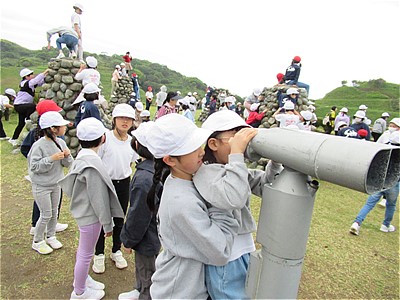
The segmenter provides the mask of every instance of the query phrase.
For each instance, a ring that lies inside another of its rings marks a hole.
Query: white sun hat
[[[82,92],[85,94],[91,94],[96,93],[101,91],[101,90],[95,83],[91,82],[87,84],[86,84],[83,89]]]
[[[295,107],[293,102],[289,100],[288,100],[284,103],[283,108],[286,110],[294,110]]]
[[[16,97],[16,93],[15,90],[11,88],[7,88],[5,91],[5,94]]]
[[[89,67],[93,68],[97,67],[98,62],[96,58],[92,56],[88,56],[86,59],[86,62]]]
[[[252,127],[246,123],[243,118],[242,118],[235,112],[231,110],[221,110],[212,114],[206,119],[201,127],[209,130],[213,132],[218,131],[225,131],[233,129],[241,126],[246,127]]]
[[[135,112],[132,106],[128,104],[124,103],[120,103],[122,104],[117,104],[114,108],[112,112],[112,118],[119,117],[127,117],[135,120]]]
[[[359,106],[359,110],[366,110],[369,108],[365,105],[363,104]]]
[[[34,72],[34,71],[27,68],[25,68],[21,70],[20,73],[20,77],[23,78],[28,75],[31,74],[35,73]]]
[[[40,129],[44,129],[49,128],[55,126],[64,126],[70,123],[69,121],[65,120],[59,112],[51,111],[43,113],[40,117],[39,122]]]
[[[340,112],[343,112],[348,113],[348,109],[345,107],[344,107],[340,109]]]
[[[136,130],[134,130],[131,132],[132,136],[134,136],[140,144],[146,147],[147,147],[148,143],[147,141],[148,139],[148,135],[153,129],[155,125],[154,123],[156,123],[154,121],[150,121],[148,122],[142,122]]]
[[[354,115],[354,117],[363,118],[365,118],[365,112],[361,110],[357,111]]]
[[[101,121],[93,117],[88,117],[90,118],[86,118],[79,122],[76,132],[78,139],[82,141],[93,141],[97,139],[103,135],[107,130]]]
[[[300,114],[304,119],[304,120],[308,121],[311,120],[311,119],[313,115],[310,111],[306,110],[305,111],[301,111]]]
[[[253,103],[252,105],[251,103],[250,110],[251,111],[256,111],[257,109],[260,105],[260,103]]]
[[[152,129],[148,134],[147,141],[147,145],[145,145],[155,158],[162,158],[169,155],[174,156],[182,156],[191,153],[196,150],[204,144],[211,133],[212,132],[203,128],[199,128],[191,121],[187,118],[177,113],[171,113],[173,114],[168,114],[156,120]]]
[[[288,95],[295,94],[299,94],[298,90],[294,88],[289,88],[288,90],[287,88],[286,94]]]

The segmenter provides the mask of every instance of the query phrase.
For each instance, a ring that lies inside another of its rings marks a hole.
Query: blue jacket
[[[371,135],[370,130],[368,125],[367,125],[363,122],[359,123],[355,123],[350,125],[350,127],[351,127],[357,132],[361,129],[365,129],[368,133],[367,138],[366,136],[366,140],[370,141],[369,140],[371,139]]]
[[[101,119],[99,110],[93,101],[85,101],[83,102],[82,102],[78,110],[78,112],[75,118],[75,128],[79,123],[80,121],[86,118],[93,117],[101,121],[103,121]]]
[[[158,236],[156,220],[156,214],[150,211],[147,205],[147,195],[153,183],[154,167],[154,162],[150,160],[145,160],[136,165],[136,171],[131,181],[130,190],[130,206],[125,223],[122,229],[120,236],[122,242],[125,247],[133,249],[142,255],[149,256],[157,255],[159,253],[161,246]]]
[[[285,81],[286,83],[293,84],[293,85],[297,84],[298,80],[300,74],[301,66],[300,64],[294,63],[295,64],[291,64],[286,70],[285,77],[284,75]]]

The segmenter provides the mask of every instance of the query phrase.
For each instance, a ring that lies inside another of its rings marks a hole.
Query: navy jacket
[[[122,242],[125,247],[133,249],[142,255],[149,256],[157,255],[159,253],[161,246],[158,236],[156,218],[156,214],[150,211],[147,205],[147,195],[153,183],[154,167],[154,162],[150,160],[145,160],[136,165],[136,171],[131,181],[130,190],[130,208],[129,208],[125,223],[123,226],[120,237]]]
[[[295,64],[295,63],[291,65],[286,69],[285,77],[284,75],[285,81],[287,83],[289,83],[294,85],[297,84],[298,80],[300,74],[301,66],[300,64]]]

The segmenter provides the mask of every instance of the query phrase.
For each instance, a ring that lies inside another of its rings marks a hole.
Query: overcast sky
[[[79,0],[85,9],[81,16],[84,50],[96,53],[123,54],[128,50],[135,57],[164,65],[187,76],[197,77],[209,85],[227,89],[242,96],[249,95],[254,87],[270,87],[276,83],[276,73],[284,72],[295,55],[302,57],[302,67],[299,81],[310,84],[310,98],[315,99],[321,98],[328,92],[341,85],[341,80],[357,80],[364,81],[380,78],[393,83],[400,83],[399,60],[399,1],[389,0],[305,0],[268,1],[264,0],[200,0],[93,1]],[[47,45],[46,30],[60,26],[70,26],[70,19],[75,1],[33,0],[1,1],[1,38],[6,39],[32,50],[37,50]],[[54,37],[52,45],[56,46]]]

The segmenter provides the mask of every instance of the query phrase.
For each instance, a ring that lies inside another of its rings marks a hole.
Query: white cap
[[[365,112],[361,110],[357,111],[354,115],[354,117],[363,118],[365,118]]]
[[[338,130],[341,126],[346,125],[347,127],[347,123],[344,121],[339,121],[336,126],[336,127]]]
[[[21,70],[20,73],[20,77],[23,78],[28,75],[33,73],[35,72],[27,68],[25,68]]]
[[[106,129],[101,121],[93,117],[89,117],[84,119],[80,121],[76,129],[76,134],[79,140],[84,141],[93,141],[97,139],[103,135],[106,131],[108,129]]]
[[[79,8],[83,13],[83,5],[79,3],[75,3],[73,7],[74,9],[77,8]]]
[[[193,96],[197,95],[198,93],[197,92],[193,92]]]
[[[181,92],[179,91],[175,92],[179,95],[181,95]]]
[[[133,92],[132,91],[131,96],[136,96],[136,94],[137,93]]]
[[[121,66],[120,65],[116,65],[115,68],[117,69],[121,69]]]
[[[388,117],[391,115],[389,113],[385,112],[384,113],[383,112],[381,116],[384,117]]]
[[[167,87],[164,85],[163,84],[160,88],[160,89],[162,92],[166,92],[167,91]]]
[[[190,104],[189,99],[186,97],[183,98],[178,100],[178,103],[184,105],[189,106]]]
[[[58,112],[53,111],[49,111],[42,114],[39,120],[39,125],[41,129],[44,129],[49,128],[55,126],[63,126],[69,124],[70,122],[64,119],[63,119],[62,115]]]
[[[314,107],[316,106],[310,105],[308,106],[308,110],[313,111],[315,111],[316,108]]]
[[[141,123],[137,129],[131,132],[132,136],[134,136],[140,144],[146,147],[148,143],[147,142],[148,134],[151,132],[155,125],[153,121],[148,121],[150,122],[145,122]]]
[[[86,100],[83,96],[83,93],[82,95],[80,94],[74,101],[72,104],[73,105],[75,105],[80,103]]]
[[[202,128],[198,128],[194,123],[187,118],[179,114],[174,113],[172,114],[168,114],[154,122],[153,128],[148,133],[147,140],[145,145],[155,158],[161,158],[169,155],[174,156],[182,156],[191,153],[196,150],[204,144],[211,133],[210,131]]]
[[[135,120],[135,112],[132,106],[128,104],[124,103],[120,104],[117,104],[114,108],[112,112],[112,118],[119,117],[127,117]]]
[[[97,67],[97,65],[98,63],[96,58],[92,56],[88,56],[86,59],[86,62],[89,67],[93,68]]]
[[[363,104],[359,106],[359,110],[365,110],[369,108],[365,105]]]
[[[340,112],[344,112],[347,113],[348,111],[349,110],[345,107],[344,107],[340,109]]]
[[[259,88],[254,88],[253,90],[253,94],[258,97],[262,92]]]
[[[295,107],[293,102],[289,100],[288,100],[284,102],[283,108],[286,110],[294,110]]]
[[[125,66],[125,63],[123,62],[119,65],[121,66]]]
[[[148,110],[144,110],[140,113],[140,117],[150,117],[150,112]]]
[[[286,94],[288,95],[295,94],[299,94],[298,90],[294,88],[289,88],[288,90],[287,88]]]
[[[143,104],[142,102],[136,102],[135,105],[136,110],[141,111],[143,111],[143,107],[144,109]]]
[[[398,126],[399,128],[400,126],[400,118],[394,118],[389,122],[392,123]]]
[[[312,113],[310,111],[306,110],[307,111],[301,111],[300,114],[304,119],[304,120],[308,121],[311,120],[312,116]]]
[[[87,84],[86,84],[83,89],[82,92],[86,94],[91,94],[96,93],[101,91],[100,89],[95,83],[91,82]]]
[[[238,114],[231,110],[222,110],[216,112],[212,114],[206,119],[202,125],[202,129],[203,128],[210,130],[213,132],[218,131],[225,131],[233,129],[241,126],[248,127],[252,127],[246,123]]]
[[[188,96],[192,96],[192,93],[190,92],[187,93]]]
[[[399,145],[400,143],[400,131],[396,130],[397,131],[392,132],[389,137],[389,141],[391,144],[395,144]]]
[[[16,93],[15,90],[11,88],[7,88],[5,91],[5,94],[16,97]]]
[[[233,96],[229,96],[225,98],[224,102],[226,103],[230,102],[228,103],[235,103],[236,102],[236,98]]]
[[[251,111],[256,111],[257,109],[260,105],[260,103],[253,103],[252,105],[251,103],[250,110]]]

